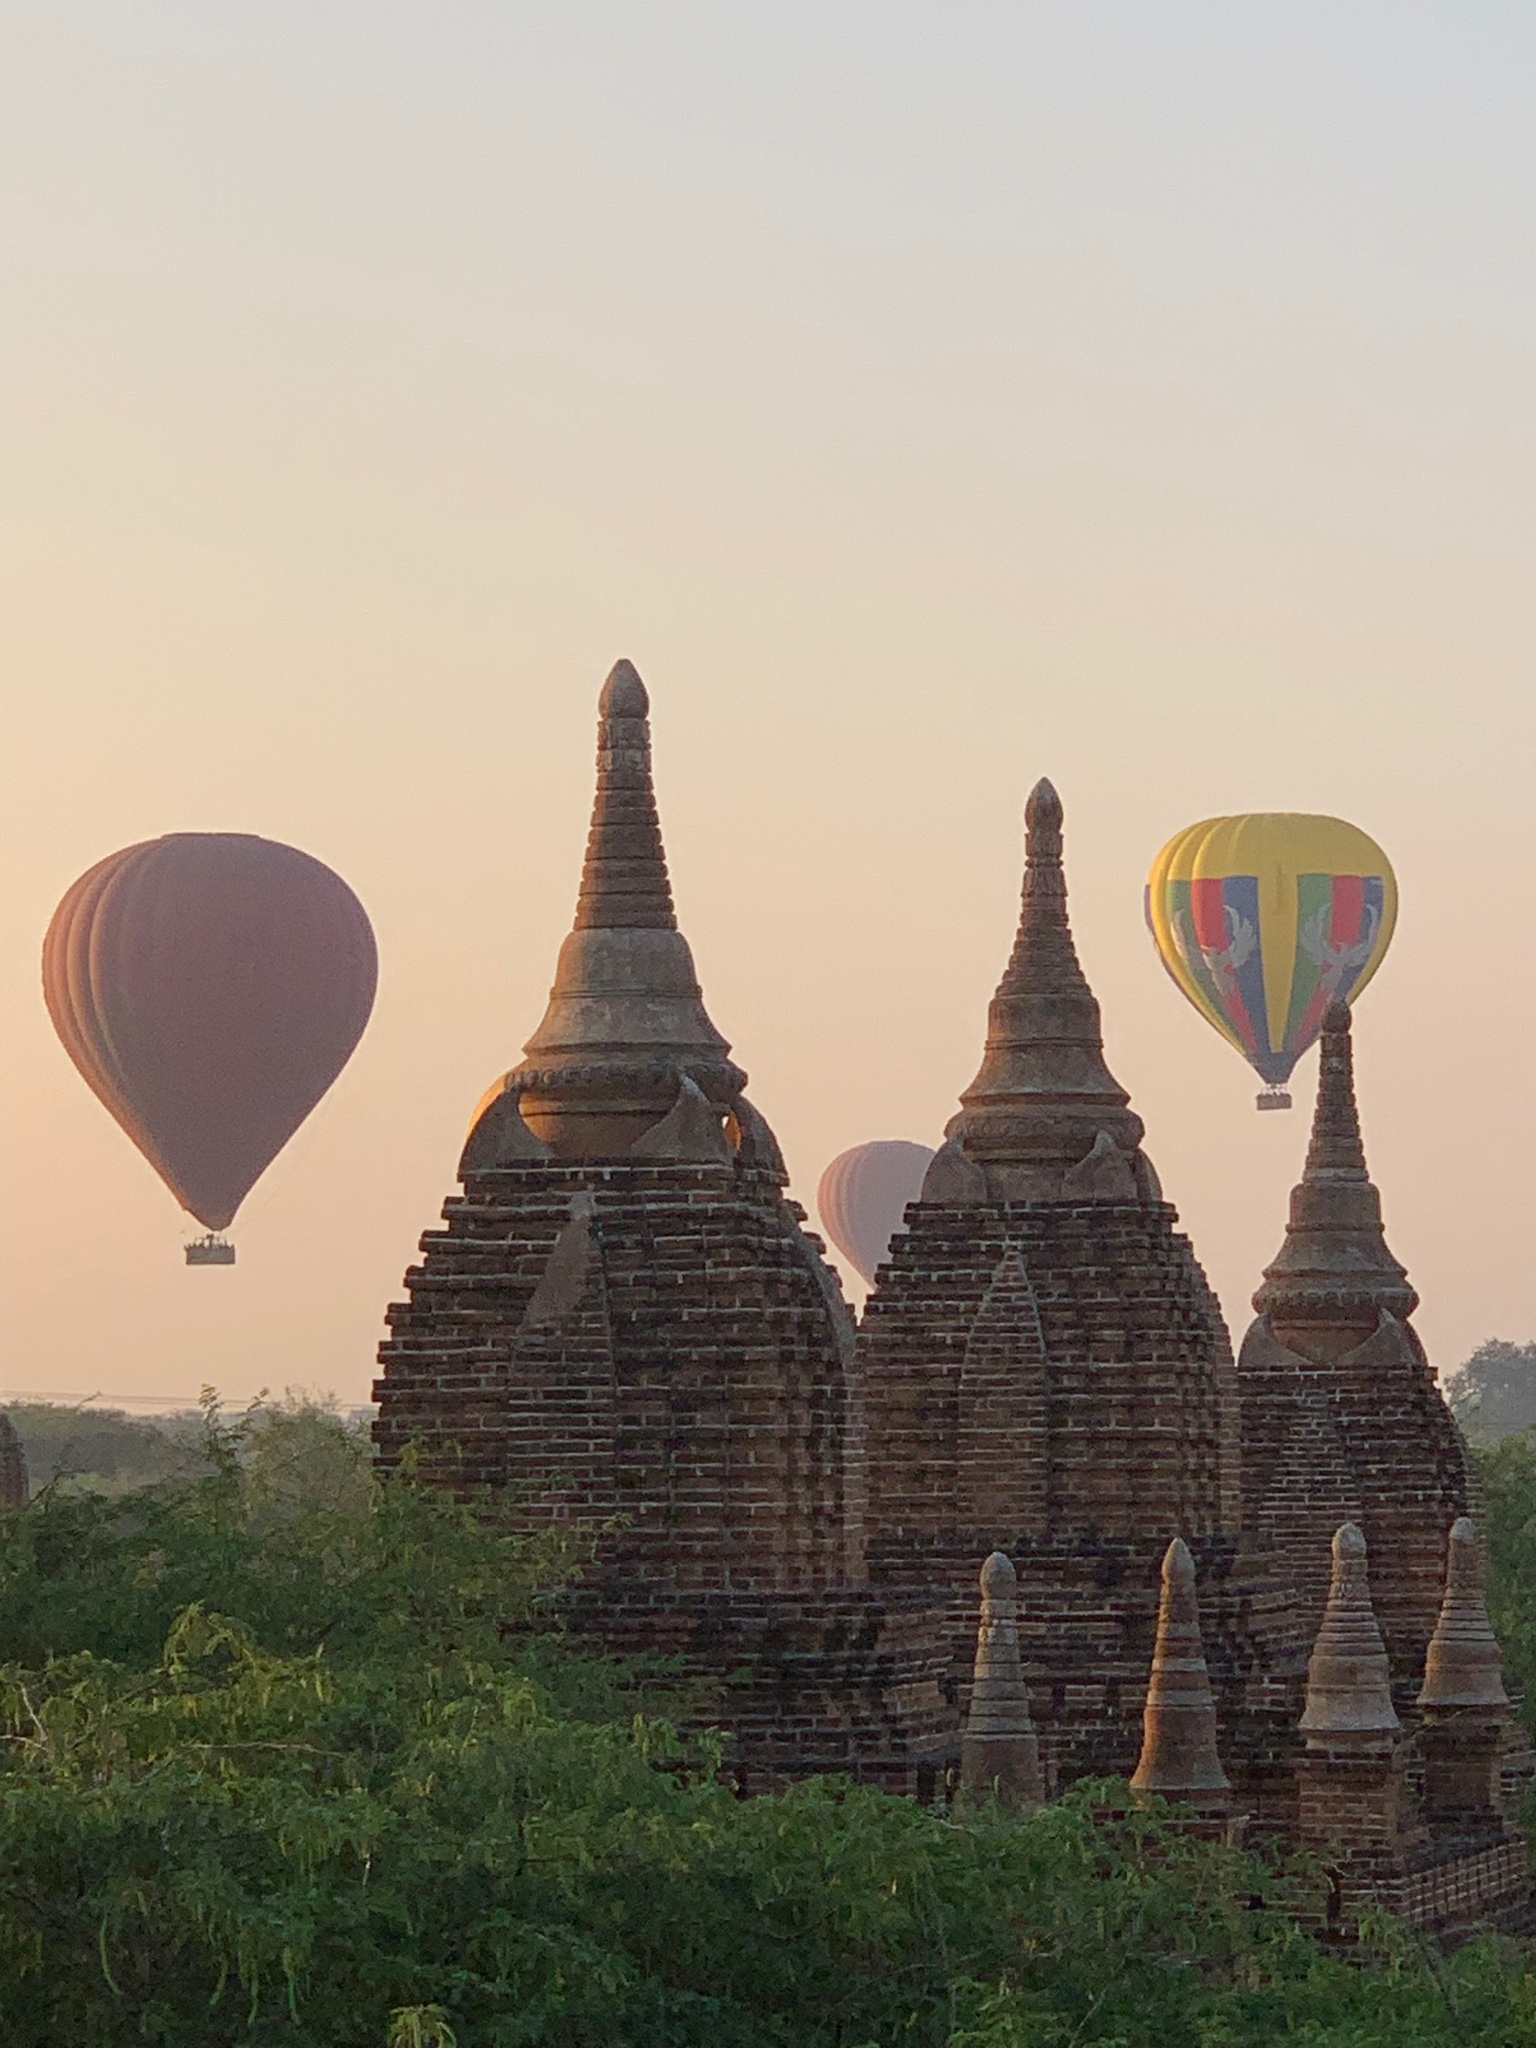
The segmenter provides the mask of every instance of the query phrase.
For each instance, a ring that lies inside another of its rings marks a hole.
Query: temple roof
[[[652,780],[647,692],[633,664],[622,660],[611,670],[600,695],[596,795],[572,932],[562,944],[546,1015],[525,1048],[526,1059],[505,1078],[528,1128],[561,1159],[621,1158],[677,1104],[684,1081],[691,1081],[711,1113],[736,1110],[745,1076],[729,1059],[729,1046],[708,1017],[687,940],[678,932]]]
[[[1063,807],[1050,781],[1041,779],[1026,803],[1026,861],[1019,926],[1011,955],[990,1006],[983,1063],[945,1132],[950,1142],[936,1160],[930,1199],[953,1199],[947,1184],[962,1185],[963,1164],[955,1156],[957,1146],[973,1173],[980,1168],[974,1199],[1134,1199],[1149,1192],[1150,1170],[1138,1152],[1144,1126],[1104,1060],[1099,1008],[1078,960],[1068,918],[1063,863]]]
[[[1341,1002],[1328,1011],[1321,1040],[1319,1084],[1309,1148],[1301,1180],[1293,1191],[1285,1240],[1254,1298],[1255,1310],[1269,1317],[1283,1340],[1295,1346],[1310,1325],[1321,1331],[1353,1330],[1364,1335],[1375,1329],[1383,1310],[1402,1321],[1419,1303],[1405,1270],[1388,1249],[1382,1228],[1380,1197],[1367,1169],[1354,1090],[1350,1010]]]

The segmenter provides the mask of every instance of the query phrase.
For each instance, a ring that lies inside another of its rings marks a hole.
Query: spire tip
[[[605,719],[614,717],[641,718],[648,716],[649,708],[648,695],[639,673],[629,660],[623,658],[616,662],[606,678],[599,700],[599,715]]]
[[[1041,777],[1026,800],[1025,813],[1027,856],[1030,862],[1060,862],[1062,855],[1064,812],[1060,797],[1049,779]]]
[[[1162,1578],[1169,1583],[1184,1582],[1193,1584],[1196,1576],[1192,1555],[1184,1538],[1177,1536],[1169,1543],[1162,1564]]]
[[[979,1576],[983,1596],[990,1599],[1009,1598],[1016,1594],[1017,1582],[1015,1567],[1005,1552],[993,1551],[984,1562]]]

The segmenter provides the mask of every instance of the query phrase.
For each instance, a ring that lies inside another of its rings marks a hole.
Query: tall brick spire
[[[1026,802],[1026,860],[1020,920],[1014,947],[990,1007],[983,1064],[948,1126],[931,1199],[948,1199],[945,1186],[970,1165],[975,1198],[1034,1200],[1072,1198],[1135,1200],[1151,1172],[1137,1154],[1144,1127],[1104,1060],[1099,1008],[1079,964],[1067,914],[1061,801],[1049,780],[1040,780]],[[1078,1187],[1064,1179],[1080,1169]]]
[[[677,1105],[688,1081],[701,1093],[702,1113],[715,1119],[736,1108],[746,1076],[728,1059],[729,1047],[706,1014],[688,942],[677,929],[652,782],[647,693],[633,665],[621,660],[611,671],[600,695],[596,796],[573,929],[562,946],[546,1015],[525,1049],[527,1058],[505,1078],[524,1125],[561,1160],[621,1159]]]
[[[1303,1356],[1325,1361],[1355,1347],[1376,1329],[1383,1309],[1402,1322],[1417,1307],[1418,1297],[1384,1239],[1379,1195],[1367,1171],[1354,1090],[1350,1010],[1341,1002],[1329,1010],[1322,1035],[1319,1085],[1310,1144],[1300,1184],[1293,1190],[1285,1242],[1254,1298],[1254,1308],[1271,1319],[1277,1338]]]

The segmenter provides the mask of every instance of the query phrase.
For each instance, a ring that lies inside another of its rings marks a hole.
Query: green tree
[[[155,2042],[171,2048],[278,2042],[300,2048],[1039,2048],[1253,2048],[1281,2041],[1321,2048],[1509,2048],[1536,2041],[1536,1992],[1523,1949],[1478,1942],[1442,1965],[1390,1928],[1372,1957],[1348,1966],[1321,1950],[1294,1917],[1310,1900],[1307,1877],[1191,1838],[1162,1811],[1128,1810],[1125,1787],[1087,1787],[1022,1822],[991,1809],[965,1818],[834,1780],[743,1802],[716,1775],[719,1745],[677,1733],[653,1675],[587,1657],[561,1634],[553,1591],[582,1558],[582,1537],[556,1545],[400,1477],[379,1480],[338,1420],[299,1406],[291,1429],[258,1416],[228,1428],[210,1409],[201,1477],[116,1500],[47,1494],[0,1527],[0,1827],[0,2005],[6,2048]]]
[[[1519,1345],[1500,1339],[1490,1339],[1481,1344],[1458,1370],[1448,1387],[1448,1401],[1467,1438],[1474,1444],[1487,1445],[1536,1423],[1536,1342]]]

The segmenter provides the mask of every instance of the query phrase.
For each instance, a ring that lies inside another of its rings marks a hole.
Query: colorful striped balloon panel
[[[1271,1085],[1284,1084],[1304,1050],[1317,1038],[1330,1003],[1355,998],[1380,965],[1396,920],[1396,885],[1386,857],[1368,836],[1341,820],[1290,814],[1252,814],[1245,817],[1207,820],[1174,837],[1154,862],[1146,893],[1146,916],[1165,966],[1183,993]]]

